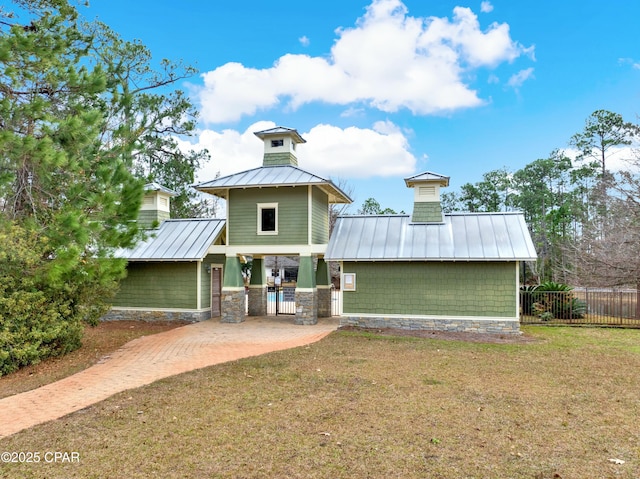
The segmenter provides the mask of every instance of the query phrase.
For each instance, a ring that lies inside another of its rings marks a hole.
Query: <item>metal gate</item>
[[[269,286],[267,290],[267,315],[296,315],[295,287],[291,287],[276,285],[274,286]]]

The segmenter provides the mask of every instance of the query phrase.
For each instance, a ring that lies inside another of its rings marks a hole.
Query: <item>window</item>
[[[258,209],[257,214],[258,218],[257,233],[260,235],[278,235],[278,203],[263,203],[257,205]]]
[[[284,146],[284,141],[283,139],[279,139],[277,140],[271,140],[271,147],[279,147]]]

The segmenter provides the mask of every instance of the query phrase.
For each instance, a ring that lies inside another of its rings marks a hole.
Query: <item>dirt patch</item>
[[[510,334],[477,333],[467,332],[453,332],[426,330],[411,330],[396,328],[363,328],[351,326],[340,326],[339,331],[356,331],[388,336],[412,337],[443,340],[460,341],[478,343],[509,344],[524,344],[538,342],[539,340],[523,333],[518,335]]]

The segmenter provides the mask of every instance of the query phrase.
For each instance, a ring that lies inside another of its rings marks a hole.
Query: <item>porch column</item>
[[[296,311],[295,324],[302,325],[308,325],[317,324],[318,312],[318,302],[313,259],[311,256],[300,256],[300,261],[295,295],[296,305]]]
[[[224,272],[223,286],[221,293],[222,297],[221,302],[221,322],[228,323],[239,323],[244,321],[245,313],[245,291],[241,268],[240,259],[235,255],[226,257]]]
[[[328,265],[323,258],[319,258],[317,263],[316,278],[317,291],[318,311],[318,317],[332,317],[331,300],[331,279]]]
[[[263,258],[259,258],[254,256],[252,264],[250,281],[248,295],[248,316],[267,316],[267,285]]]

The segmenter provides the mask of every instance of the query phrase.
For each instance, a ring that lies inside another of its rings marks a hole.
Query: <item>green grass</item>
[[[125,392],[83,411],[0,440],[1,451],[76,451],[81,455],[79,464],[3,464],[0,477],[25,478],[91,477],[236,478],[609,478],[640,478],[640,331],[584,328],[525,327],[539,341],[528,344],[485,344],[338,332],[313,345],[223,364],[159,381],[147,387]],[[615,465],[609,459],[622,459],[625,464]]]

